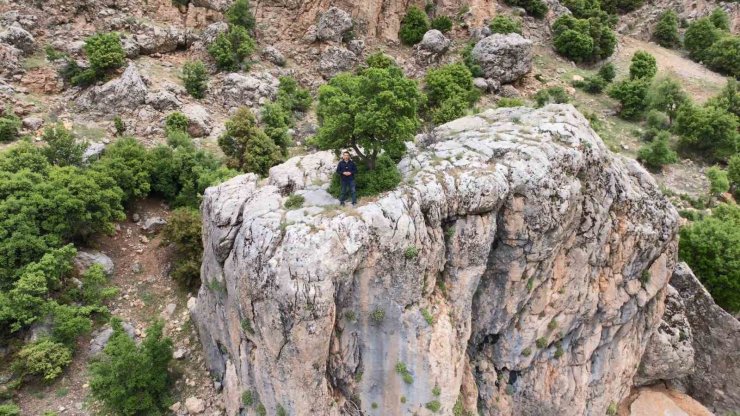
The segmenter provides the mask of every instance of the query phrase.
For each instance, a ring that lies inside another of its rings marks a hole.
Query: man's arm
[[[353,162],[355,161],[351,161],[350,164],[350,170],[353,176],[357,173],[357,168],[355,163]]]
[[[342,167],[342,163],[341,161],[337,164],[336,173],[341,175],[342,174],[341,165]]]

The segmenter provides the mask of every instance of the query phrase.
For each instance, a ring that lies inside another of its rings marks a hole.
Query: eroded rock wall
[[[203,205],[205,249],[201,290],[191,309],[213,373],[223,380],[228,414],[255,414],[255,404],[242,409],[241,393],[248,390],[273,414],[280,405],[292,415],[388,414],[431,414],[438,401],[440,414],[451,414],[455,405],[488,415],[601,414],[627,394],[650,336],[660,323],[667,281],[675,264],[677,215],[650,176],[636,162],[612,155],[572,105],[553,105],[540,109],[499,109],[453,121],[418,139],[400,165],[405,180],[397,190],[346,209],[311,203],[290,211],[282,207],[289,193],[311,186],[314,194],[332,177],[333,155],[320,153],[273,168],[269,180],[246,174],[206,191]]]

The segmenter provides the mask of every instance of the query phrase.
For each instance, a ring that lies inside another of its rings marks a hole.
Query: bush
[[[732,78],[728,78],[727,82],[721,93],[708,101],[706,105],[718,108],[733,114],[738,117],[740,117],[740,88],[738,88],[738,81]]]
[[[709,18],[701,18],[690,24],[684,36],[684,45],[688,51],[691,58],[696,61],[703,61],[709,57],[708,52],[709,48],[723,36],[721,31],[716,28]]]
[[[291,194],[287,199],[284,205],[285,208],[289,210],[301,208],[302,207],[304,202],[305,202],[305,198],[301,195],[295,194]]]
[[[124,201],[129,201],[147,196],[150,190],[150,177],[151,165],[149,156],[147,151],[139,142],[132,138],[122,138],[108,146],[102,157],[92,165],[93,169],[113,179],[124,194]]]
[[[540,90],[536,93],[534,97],[536,102],[536,107],[541,107],[551,102],[558,103],[566,103],[569,101],[569,97],[565,91],[562,87],[552,87]]]
[[[246,172],[253,172],[263,176],[268,174],[269,169],[282,161],[282,154],[279,146],[258,127],[251,111],[245,107],[241,107],[236,113],[226,124],[226,130],[218,140],[218,144],[228,158],[228,165]]]
[[[670,121],[668,116],[664,113],[658,110],[652,109],[647,113],[646,118],[646,130],[643,136],[645,140],[651,141],[661,132],[670,129]]]
[[[653,38],[662,46],[668,48],[674,47],[680,43],[680,40],[678,32],[678,17],[675,11],[671,10],[666,10],[661,16],[653,33]]]
[[[728,15],[721,7],[716,7],[712,12],[709,17],[709,19],[716,28],[725,31],[730,31],[730,19]]]
[[[728,163],[727,174],[729,182],[734,191],[735,196],[740,194],[740,154],[736,154],[730,158]]]
[[[113,120],[114,123],[115,133],[116,136],[121,136],[125,133],[126,127],[121,117],[119,116],[115,116]]]
[[[235,0],[225,13],[225,16],[229,24],[241,27],[249,31],[253,30],[256,22],[254,17],[251,12],[248,0]]]
[[[491,20],[489,27],[492,33],[499,33],[503,34],[512,33],[517,33],[521,34],[521,22],[510,17],[502,15],[498,15]]]
[[[312,98],[308,89],[302,88],[294,78],[285,76],[279,78],[280,83],[278,88],[277,99],[277,103],[290,112],[298,111],[303,112],[307,111],[311,106],[312,102]]]
[[[13,365],[13,370],[23,375],[34,375],[41,376],[46,382],[54,379],[61,375],[64,369],[72,360],[72,353],[68,347],[63,344],[52,341],[53,340],[44,339],[24,346],[18,353],[15,361]]]
[[[682,260],[686,261],[719,305],[732,313],[740,312],[740,206],[733,204],[723,204],[716,207],[711,214],[681,229],[679,243],[679,255]]]
[[[579,32],[575,30],[567,29],[556,35],[554,42],[555,48],[558,53],[577,62],[587,61],[591,59],[594,45],[591,37],[584,33]]]
[[[3,403],[5,404],[0,404],[0,416],[21,416],[21,409],[16,405],[12,403]]]
[[[365,164],[357,164],[358,171],[355,180],[356,188],[358,197],[372,196],[395,189],[400,183],[402,178],[395,163],[390,157],[385,154],[381,154],[378,158],[374,170],[368,170]],[[335,174],[329,189],[329,193],[336,197],[340,195],[340,180],[338,175]]]
[[[118,33],[113,32],[111,33],[102,33],[94,35],[86,39],[84,49],[88,59],[90,67],[84,70],[71,63],[74,60],[67,60],[73,66],[68,69],[71,83],[75,85],[88,85],[102,78],[109,72],[122,66],[125,61],[125,54]]]
[[[702,154],[714,160],[725,161],[737,152],[740,141],[740,134],[738,134],[738,121],[736,116],[722,109],[709,105],[701,107],[685,103],[678,111],[675,121],[675,130],[680,136],[679,144],[687,150]]]
[[[385,69],[392,67],[396,67],[397,65],[394,58],[382,52],[378,52],[370,55],[366,58],[366,63],[368,67],[376,68]]]
[[[681,86],[679,82],[672,78],[664,78],[651,85],[648,95],[648,99],[650,107],[665,113],[668,117],[668,125],[672,124],[680,107],[689,102],[689,98]]]
[[[181,132],[187,132],[190,121],[188,117],[182,113],[178,112],[171,112],[165,119],[165,132],[168,134],[178,131]]]
[[[9,108],[4,111],[0,110],[0,142],[9,142],[14,140],[19,137],[19,131],[21,127],[22,123],[19,117],[17,117]]]
[[[163,323],[159,321],[150,326],[143,342],[138,346],[124,331],[120,322],[115,319],[112,323],[114,332],[100,357],[90,365],[90,389],[94,398],[100,401],[107,410],[113,413],[128,416],[143,414],[161,414],[169,404],[168,392],[170,381],[168,366],[172,356],[172,341],[162,335]]]
[[[711,46],[707,52],[707,65],[712,69],[718,72],[735,77],[740,77],[740,36],[729,35],[720,39]]]
[[[616,69],[612,63],[607,63],[600,67],[597,75],[609,83],[615,79],[616,75]]]
[[[652,79],[657,72],[657,63],[654,57],[646,51],[638,50],[632,57],[629,71],[630,75],[630,79]]]
[[[443,33],[447,33],[452,29],[453,23],[451,18],[443,15],[444,16],[439,16],[431,20],[431,28],[438,30]]]
[[[425,33],[429,30],[430,26],[427,16],[422,10],[415,6],[411,6],[408,10],[401,23],[399,34],[399,38],[401,42],[407,45],[414,45],[421,41]]]
[[[205,65],[200,61],[190,61],[192,62],[187,62],[183,65],[182,74],[182,78],[186,91],[193,97],[197,99],[203,98],[207,89],[208,75]]]
[[[227,32],[220,33],[212,43],[208,47],[208,51],[214,60],[219,70],[235,71],[241,68],[244,69],[248,66],[245,61],[255,51],[255,43],[245,28],[241,26],[231,26]]]
[[[707,170],[706,175],[710,183],[710,194],[721,194],[727,192],[729,189],[730,185],[727,172],[716,166],[712,166]]]
[[[510,6],[523,8],[526,12],[534,17],[539,19],[543,18],[547,14],[548,8],[546,4],[541,0],[504,0],[505,3]]]
[[[202,225],[199,210],[192,208],[178,208],[173,211],[163,232],[164,241],[175,246],[175,261],[172,276],[176,281],[186,287],[196,287],[200,280],[200,266],[203,252],[202,239]]]
[[[676,163],[678,159],[676,152],[671,149],[667,140],[670,138],[670,133],[662,130],[651,143],[643,146],[638,152],[638,159],[647,167],[651,169],[657,170],[661,169],[664,165]]]
[[[475,78],[484,76],[484,72],[482,68],[476,61],[472,54],[472,51],[475,45],[474,43],[470,43],[463,49],[461,54],[462,56],[463,62],[470,71],[473,77]]]
[[[644,4],[644,0],[602,0],[602,9],[610,14],[622,13],[626,13],[634,10],[638,8]]]
[[[501,97],[496,104],[497,108],[512,107],[516,107],[525,106],[525,101],[520,98]]]
[[[428,100],[427,104],[431,112],[432,121],[436,124],[441,124],[458,118],[464,115],[466,110],[479,99],[479,93],[473,84],[473,78],[468,68],[464,64],[450,64],[428,71],[425,77],[425,90]]]
[[[647,95],[650,84],[650,80],[643,78],[638,78],[623,81],[615,84],[609,89],[609,96],[621,102],[620,105],[619,116],[627,120],[634,120],[639,119],[647,107]]]
[[[574,81],[573,84],[576,87],[582,89],[587,92],[592,94],[596,94],[601,93],[608,84],[608,82],[599,76],[589,76],[585,77],[583,81]]]
[[[47,127],[44,131],[42,138],[46,142],[47,146],[43,148],[43,152],[50,163],[59,166],[81,166],[83,162],[83,155],[87,147],[87,143],[78,143],[72,132],[67,130],[61,123],[53,126]]]
[[[287,149],[290,144],[290,139],[288,131],[292,123],[291,115],[281,105],[274,103],[268,103],[263,108],[261,112],[261,123],[264,127],[265,134],[276,144],[281,148],[283,155],[287,155]]]
[[[616,43],[616,37],[608,25],[598,18],[584,19],[579,19],[569,15],[564,15],[557,19],[552,26],[554,34],[554,44],[556,52],[577,62],[592,62],[612,56]]]

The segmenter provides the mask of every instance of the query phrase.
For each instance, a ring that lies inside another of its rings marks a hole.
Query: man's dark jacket
[[[357,168],[353,160],[345,161],[341,159],[338,165],[336,171],[340,176],[341,180],[344,182],[349,182],[353,180],[357,172]],[[343,174],[345,172],[350,172],[353,174],[346,176]]]

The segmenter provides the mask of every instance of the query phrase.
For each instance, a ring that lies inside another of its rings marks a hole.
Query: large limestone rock
[[[423,64],[429,64],[438,60],[449,48],[451,44],[451,40],[445,37],[443,33],[436,29],[425,32],[421,42],[414,47],[416,61]]]
[[[112,114],[117,114],[124,110],[131,111],[138,110],[141,105],[146,101],[148,88],[145,82],[135,64],[130,63],[124,72],[119,78],[111,80],[102,85],[91,88],[78,98],[77,104],[84,108],[95,109]]]
[[[317,39],[325,41],[341,41],[344,34],[352,29],[353,24],[351,16],[345,11],[337,7],[332,7],[322,14],[317,27]]]
[[[259,107],[266,102],[276,97],[279,84],[279,80],[269,72],[262,72],[250,74],[230,73],[225,76],[220,84],[214,88],[213,96],[218,98],[226,108],[237,108],[242,106],[246,106],[255,108]]]
[[[634,161],[611,154],[583,117],[571,105],[551,105],[538,110],[523,108],[490,110],[440,126],[411,149],[399,165],[404,178],[398,189],[346,210],[318,204],[288,211],[283,207],[288,194],[306,185],[307,174],[291,174],[293,181],[271,179],[281,170],[312,169],[299,160],[273,170],[267,182],[252,174],[239,176],[205,192],[202,208],[204,223],[203,286],[189,307],[203,343],[208,365],[224,387],[227,415],[239,414],[241,392],[251,390],[272,415],[280,405],[291,415],[402,414],[433,415],[425,404],[438,399],[441,414],[449,415],[459,396],[466,410],[489,415],[602,415],[629,392],[642,355],[663,314],[666,285],[675,264],[678,216],[649,174]],[[319,186],[322,178],[317,176],[310,186]]]
[[[478,62],[485,74],[486,78],[491,78],[503,83],[512,83],[531,71],[532,65],[532,42],[516,33],[508,34],[494,34],[483,39],[476,44],[471,54]]]
[[[30,33],[21,27],[18,23],[14,23],[5,30],[0,29],[0,43],[5,43],[15,47],[20,50],[25,54],[29,54],[33,52],[35,48],[35,39]]]
[[[74,259],[74,264],[79,274],[84,273],[88,268],[95,264],[99,265],[108,276],[112,276],[114,269],[114,264],[111,258],[105,254],[96,250],[85,249],[77,252],[77,253]]]
[[[319,72],[326,80],[340,73],[351,70],[357,62],[357,56],[352,52],[344,47],[330,46],[322,52],[319,64]]]

